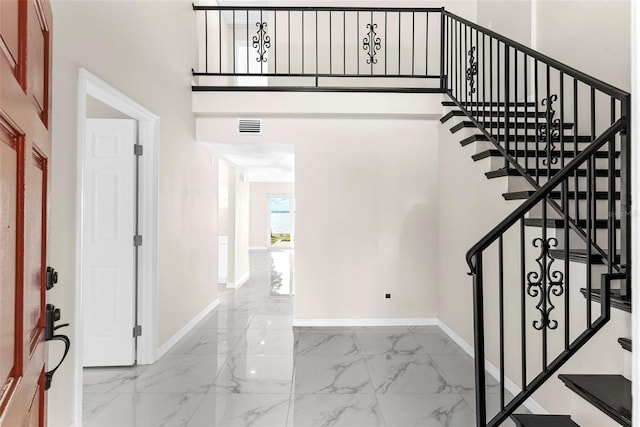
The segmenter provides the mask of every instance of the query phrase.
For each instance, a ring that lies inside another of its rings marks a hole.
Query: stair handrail
[[[550,194],[552,190],[573,173],[585,160],[591,156],[618,133],[627,127],[629,119],[628,117],[623,117],[618,120],[594,141],[550,180],[541,187],[516,209],[490,231],[468,250],[465,257],[470,270],[470,274],[475,273],[475,266],[472,261],[476,253],[484,250],[493,243],[519,219],[533,207]]]
[[[559,61],[541,53],[516,41],[470,21],[443,9],[443,14],[461,22],[470,27],[506,44],[511,47],[519,50],[531,57],[551,66],[566,74],[579,80],[617,99],[621,100],[631,95],[629,93],[601,80],[587,74]]]

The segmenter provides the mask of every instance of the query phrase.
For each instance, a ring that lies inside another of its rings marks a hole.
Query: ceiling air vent
[[[238,134],[253,134],[258,135],[262,134],[262,119],[238,119]]]

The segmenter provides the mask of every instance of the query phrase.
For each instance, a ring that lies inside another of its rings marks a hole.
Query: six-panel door
[[[0,0],[0,308],[0,427],[46,426],[46,396],[44,388],[47,351],[44,337],[46,292],[45,287],[49,162],[51,150],[50,111],[50,67],[52,15],[48,0]]]

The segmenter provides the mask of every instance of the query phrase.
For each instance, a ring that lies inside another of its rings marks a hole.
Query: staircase
[[[454,135],[460,134],[460,146],[475,145],[474,161],[489,160],[490,170],[485,173],[486,179],[506,179],[508,191],[501,196],[508,201],[529,200],[547,183],[562,172],[562,167],[548,167],[550,158],[562,156],[568,164],[587,149],[592,141],[589,135],[572,135],[573,123],[565,123],[564,142],[557,141],[555,150],[546,150],[535,135],[525,135],[524,129],[535,129],[546,124],[545,113],[530,111],[536,104],[520,102],[512,105],[515,113],[508,128],[521,130],[510,137],[515,147],[507,152],[514,158],[518,156],[522,171],[504,163],[504,153],[492,143],[498,138],[497,130],[504,129],[504,105],[492,105],[480,118],[493,115],[497,120],[472,122],[466,113],[478,110],[467,110],[464,105],[452,100],[441,103],[447,111],[440,120]],[[544,206],[529,209],[521,219],[523,227],[532,229],[536,235],[546,235],[548,239],[558,239],[557,247],[548,247],[546,253],[548,267],[554,261],[568,261],[567,266],[575,263],[589,268],[593,282],[591,287],[584,283],[580,291],[586,301],[589,294],[594,302],[601,302],[601,289],[595,273],[606,274],[609,262],[608,249],[604,254],[591,250],[591,256],[587,257],[586,243],[562,248],[559,242],[578,243],[573,239],[563,240],[563,233],[571,232],[564,224],[581,209],[586,213],[589,203],[597,214],[592,218],[573,218],[577,227],[594,238],[610,226],[607,220],[601,220],[598,212],[605,212],[611,199],[620,204],[620,151],[606,147],[594,150],[590,157],[594,167],[577,167],[564,184],[546,190]],[[631,426],[631,382],[621,375],[575,375],[563,374],[558,376],[568,388],[622,425]],[[515,414],[510,416],[517,426],[530,427],[544,426],[551,427],[578,426],[569,415],[547,415]],[[604,325],[609,315],[607,307],[631,312],[630,300],[620,288],[610,289],[600,320]],[[631,351],[631,340],[620,337],[620,351]],[[569,219],[551,208],[553,202],[560,204],[564,212],[570,212]],[[480,425],[500,425],[509,413],[504,404],[503,416],[497,415],[501,420]],[[598,187],[595,191],[587,189],[587,179],[595,180]],[[613,154],[617,166],[608,169],[609,154]],[[611,260],[612,267],[620,264],[620,255],[616,249],[616,258]],[[616,191],[609,193],[609,180],[613,180]],[[621,225],[617,219],[613,228],[619,233]],[[526,118],[534,120],[538,117],[537,123],[529,123]],[[545,321],[552,322],[550,312]],[[587,223],[592,225],[588,231]]]
[[[473,283],[473,305],[477,427],[498,426],[511,418],[517,426],[576,426],[570,415],[513,414],[545,383],[556,376],[579,399],[583,399],[620,425],[631,426],[631,384],[624,376],[600,373],[596,362],[591,373],[557,373],[583,347],[615,316],[630,324],[631,299],[630,94],[440,8],[266,7],[194,6],[199,37],[198,63],[193,71],[193,91],[395,92],[444,94],[442,123],[463,147],[473,147],[472,161],[486,163],[485,179],[506,181],[505,203],[514,204],[514,210],[506,218],[495,218],[496,226],[466,252],[466,260]],[[497,366],[500,403],[498,413],[487,415],[486,369],[487,359]],[[619,337],[620,346],[610,351],[631,352],[631,341],[626,337]],[[504,391],[507,384],[515,391],[513,398]]]
[[[549,379],[609,321],[612,309],[631,312],[631,293],[629,269],[630,219],[628,139],[629,127],[629,95],[529,49],[458,17],[447,15],[445,26],[445,71],[449,100],[442,102],[445,112],[441,121],[463,146],[475,145],[474,161],[488,161],[487,179],[507,180],[508,191],[501,196],[507,201],[523,201],[518,208],[468,251],[467,261],[473,278],[477,427],[498,426],[510,417],[518,427],[566,427],[579,425],[568,415],[513,414],[515,410]],[[593,372],[588,374],[562,374],[557,377],[572,391],[622,426],[631,426],[631,382],[622,375],[606,375],[598,372],[595,363]],[[487,413],[485,354],[498,354],[500,393],[500,409],[489,418]],[[515,373],[520,391],[508,402],[504,386],[506,377]],[[631,351],[631,341],[621,336],[619,351]],[[516,286],[521,296],[516,301],[506,299]],[[484,313],[498,310],[498,320],[491,322]],[[514,320],[519,323],[518,332],[507,326]],[[486,334],[497,330],[497,337],[487,341]],[[485,304],[486,295],[499,306]],[[518,366],[507,371],[505,364],[514,364]]]

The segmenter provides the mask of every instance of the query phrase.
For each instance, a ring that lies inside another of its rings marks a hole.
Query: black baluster
[[[538,81],[538,60],[534,58],[534,87],[535,109],[535,149],[535,161],[534,172],[536,175],[536,182],[539,186],[540,175],[538,172],[540,168],[539,149],[539,134],[538,130],[540,125],[539,122],[539,104]]]
[[[205,73],[208,73],[208,19],[208,10],[205,10]]]
[[[573,83],[574,97],[573,101],[574,115],[574,124],[576,131],[574,134],[574,148],[573,152],[574,158],[578,156],[578,146],[579,120],[578,99],[578,81],[574,77]],[[574,188],[575,196],[574,198],[576,207],[575,218],[576,223],[579,223],[580,219],[580,206],[578,194],[579,194],[579,171],[577,168],[574,175]]]
[[[520,302],[521,320],[521,382],[523,391],[526,391],[527,379],[527,359],[526,320],[526,291],[525,289],[526,285],[525,276],[526,266],[525,262],[526,256],[524,216],[520,220],[520,253],[521,275],[521,300]]]
[[[505,83],[505,110],[504,114],[505,120],[504,135],[504,139],[505,149],[508,154],[510,147],[510,132],[509,113],[510,91],[510,52],[509,47],[504,43],[505,49],[505,69],[504,73]],[[504,160],[504,165],[505,169],[508,167],[509,163],[506,156]],[[514,134],[517,135],[517,129],[514,124]]]
[[[499,335],[500,347],[499,351],[500,371],[500,407],[503,411],[505,407],[505,370],[504,347],[505,336],[504,327],[504,262],[503,241],[503,237],[501,234],[498,240],[499,274]]]
[[[565,285],[564,294],[565,316],[564,322],[565,324],[565,333],[564,340],[565,350],[569,350],[570,340],[570,290],[569,286],[570,282],[570,275],[569,262],[570,258],[569,225],[569,188],[568,183],[569,177],[568,177],[562,181],[562,202],[564,217],[563,231],[564,245],[564,271]]]
[[[411,74],[415,76],[415,11],[413,11],[412,14],[412,56],[411,54],[412,62],[412,70]]]

